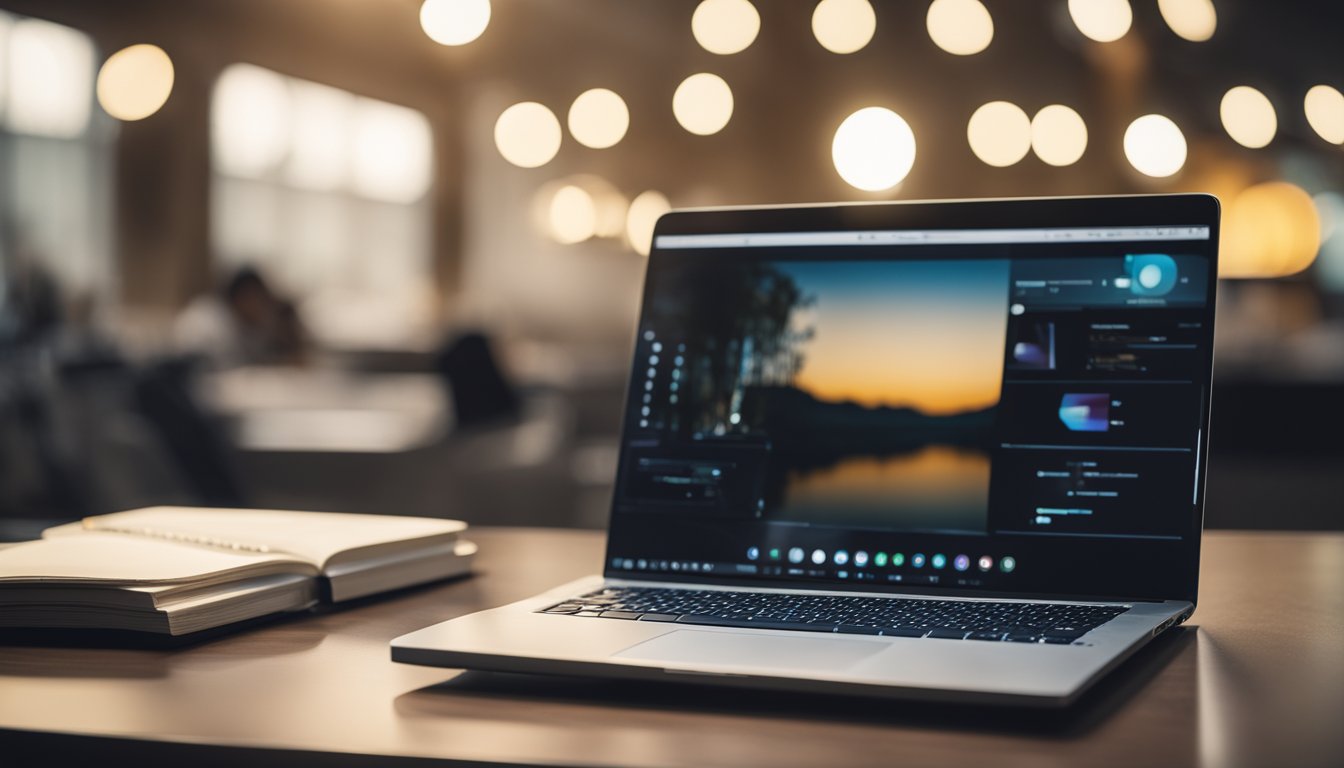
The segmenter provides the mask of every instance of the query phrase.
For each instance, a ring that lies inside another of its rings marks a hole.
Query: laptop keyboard
[[[1058,644],[1069,644],[1127,610],[1125,606],[961,600],[916,599],[628,587],[602,589],[543,609],[540,613],[700,625],[946,639]]]

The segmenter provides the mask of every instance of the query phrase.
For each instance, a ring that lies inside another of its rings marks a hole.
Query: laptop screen
[[[1166,225],[711,232],[655,236],[628,397],[607,560],[607,575],[653,579],[942,591],[1170,597],[1196,557],[1211,355],[1213,282],[1210,225],[1194,222]]]

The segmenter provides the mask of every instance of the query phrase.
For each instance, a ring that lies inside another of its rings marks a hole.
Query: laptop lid
[[[649,261],[626,406],[605,568],[608,577],[802,588],[1195,601],[1207,446],[1219,212],[1216,199],[1205,194],[699,210],[668,213],[658,222]]]

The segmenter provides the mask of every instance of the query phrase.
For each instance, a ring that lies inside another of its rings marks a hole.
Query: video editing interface
[[[608,554],[608,573],[703,576],[1060,592],[1059,574],[1076,574],[1079,593],[1090,593],[1096,570],[1159,569],[1180,561],[1181,541],[1195,533],[1201,426],[1210,362],[1208,227],[1183,226],[1076,229],[951,230],[658,236],[638,337]]]

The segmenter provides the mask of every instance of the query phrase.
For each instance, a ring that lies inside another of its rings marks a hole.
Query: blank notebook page
[[[312,567],[295,567],[296,558],[281,555],[239,552],[122,534],[86,532],[79,535],[54,537],[0,549],[0,581],[102,582],[108,584],[136,584],[193,581],[209,575],[220,575],[241,571],[253,572],[312,571]]]

